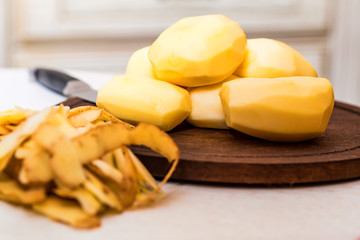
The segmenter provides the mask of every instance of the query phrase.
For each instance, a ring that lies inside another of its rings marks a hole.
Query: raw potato
[[[117,117],[121,119],[132,123],[145,122],[153,124],[158,126],[165,131],[169,131],[186,119],[191,109],[191,101],[188,92],[184,89],[166,82],[149,78],[145,80],[140,77],[136,76],[118,75],[108,82],[99,90],[97,98],[97,106],[110,112]]]
[[[132,56],[130,58],[127,65],[126,74],[129,75],[144,77],[149,78],[156,79],[156,76],[153,70],[153,68],[150,61],[149,62],[148,54],[150,47],[151,46],[149,46],[140,49],[134,52]]]
[[[317,77],[317,73],[308,61],[297,51],[288,45],[282,42],[276,40],[263,38],[259,38],[257,39],[249,39],[247,43],[247,47],[244,59],[237,70],[234,73],[234,75],[245,78],[275,78],[280,77],[303,76],[308,76]]]
[[[139,124],[138,128],[119,120],[104,110],[94,107],[82,107],[72,110],[61,105],[40,112],[23,120],[22,124],[14,127],[14,131],[3,137],[0,147],[1,160],[4,165],[3,172],[0,171],[0,199],[14,203],[30,206],[36,211],[56,220],[78,228],[93,228],[101,225],[98,217],[109,209],[121,212],[128,208],[150,203],[159,198],[161,193],[160,187],[168,180],[179,160],[179,152],[177,147],[170,137],[157,127],[147,124]],[[127,147],[131,144],[143,144],[164,155],[172,164],[171,168],[160,184],[155,181],[147,170]],[[156,146],[163,143],[165,146]]]
[[[149,51],[149,59],[153,66],[157,78],[178,85],[188,87],[202,86],[216,83],[224,80],[232,74],[242,61],[245,54],[247,40],[245,34],[238,23],[222,15],[203,15],[205,16],[190,17],[182,19],[163,31],[152,45]]]
[[[223,81],[219,83],[206,86],[196,87],[188,89],[190,96],[192,104],[192,109],[187,119],[188,122],[194,126],[199,127],[207,128],[224,129],[228,129],[228,128],[225,122],[224,112],[223,111],[219,95],[220,87],[221,89],[222,84],[231,80],[237,79],[238,77],[231,75],[230,77]]]
[[[289,142],[302,141],[314,138],[322,134],[326,128],[334,106],[334,96],[332,87],[329,81],[325,78],[303,77],[288,77],[271,79],[261,78],[243,78],[224,83],[219,93],[225,114],[226,124],[230,127],[249,135],[267,140]]]

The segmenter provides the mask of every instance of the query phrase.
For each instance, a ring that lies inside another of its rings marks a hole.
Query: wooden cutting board
[[[185,122],[169,133],[180,148],[180,162],[171,179],[205,182],[257,184],[284,184],[326,182],[357,178],[360,177],[360,108],[336,101],[335,107],[326,132],[321,136],[313,140],[296,143],[276,143],[254,138],[233,130],[220,130],[195,128]],[[135,146],[131,148],[155,177],[162,177],[169,167],[168,162],[159,155],[144,147]],[[73,107],[92,104],[77,98],[65,100],[64,104]]]

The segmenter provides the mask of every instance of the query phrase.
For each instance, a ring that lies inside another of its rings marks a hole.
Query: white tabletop
[[[127,211],[122,214],[107,216],[102,219],[102,226],[98,229],[87,231],[75,230],[67,226],[50,221],[46,218],[24,209],[4,202],[0,202],[0,240],[18,240],[26,239],[51,240],[64,239],[68,240],[95,239],[157,239],[273,239],[314,239],[319,240],[360,239],[360,180],[332,184],[314,185],[291,187],[256,187],[243,185],[239,186],[229,186],[205,184],[175,183],[167,183],[164,189],[167,194],[165,199],[150,208]],[[0,69],[0,81],[1,85],[0,102],[0,110],[5,110],[17,106],[34,109],[40,109],[62,102],[65,98],[49,91],[36,83],[29,80],[27,70],[21,69]],[[71,74],[87,82],[97,89],[114,75],[114,73],[99,73],[72,71]]]

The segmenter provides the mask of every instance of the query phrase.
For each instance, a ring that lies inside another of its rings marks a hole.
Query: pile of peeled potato
[[[103,86],[98,93],[97,104],[121,119],[130,122],[146,122],[155,124],[167,132],[186,120],[197,127],[224,129],[231,128],[252,136],[273,141],[302,141],[317,137],[325,131],[334,106],[334,96],[331,84],[326,78],[318,78],[317,73],[307,60],[297,51],[283,42],[271,39],[248,39],[238,23],[222,15],[207,15],[181,19],[161,33],[152,45],[136,51],[129,60],[126,74],[115,77]]]

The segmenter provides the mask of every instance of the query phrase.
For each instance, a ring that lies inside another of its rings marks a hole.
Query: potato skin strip
[[[178,147],[169,135],[154,125],[145,123],[140,123],[131,131],[131,144],[136,145],[144,145],[152,149],[152,150],[161,154],[168,159],[169,163],[178,160],[180,153]]]
[[[79,205],[72,201],[62,199],[54,197],[48,197],[45,201],[32,205],[32,207],[35,211],[45,215],[54,220],[68,224],[76,228],[83,229],[88,229],[92,228],[99,227],[101,224],[100,220],[96,217],[89,214],[82,210]]]
[[[0,199],[1,199],[18,204],[23,204],[27,205],[43,201],[46,197],[45,192],[45,188],[39,187],[26,189],[24,188],[15,181],[11,179],[4,173],[0,173]]]
[[[120,213],[127,209],[149,204],[163,195],[161,188],[170,177],[179,160],[179,149],[169,135],[151,124],[141,123],[135,127],[116,118],[104,110],[96,107],[83,107],[72,109],[61,105],[56,107],[49,108],[22,119],[20,125],[0,126],[0,134],[8,134],[1,136],[0,147],[0,199],[16,204],[21,204],[55,221],[60,222],[79,229],[89,229],[101,226],[100,216],[109,211]],[[170,170],[159,184],[130,149],[129,145],[143,145],[163,155],[171,164]]]
[[[79,203],[82,209],[87,213],[94,216],[98,214],[103,208],[100,202],[88,191],[85,188],[81,187],[75,190],[74,190],[63,188],[58,188],[54,189],[54,193],[60,197],[76,199]]]
[[[49,108],[42,111],[31,116],[24,122],[13,132],[9,134],[2,138],[0,146],[0,171],[2,171],[6,166],[12,155],[17,147],[23,142],[31,135],[32,135],[43,121],[46,120],[52,111],[53,109]]]
[[[59,183],[69,188],[75,188],[80,186],[85,180],[85,175],[83,171],[82,163],[79,161],[78,156],[76,150],[69,139],[65,136],[62,133],[57,126],[50,124],[44,124],[34,135],[34,140],[39,144],[49,151],[52,156],[50,159],[50,165],[51,169]]]
[[[100,124],[91,129],[85,133],[74,138],[71,141],[76,150],[79,159],[81,163],[85,164],[95,159],[99,159],[102,156],[111,151],[121,146],[130,144],[130,131],[126,124],[120,123],[113,123],[111,124]]]

